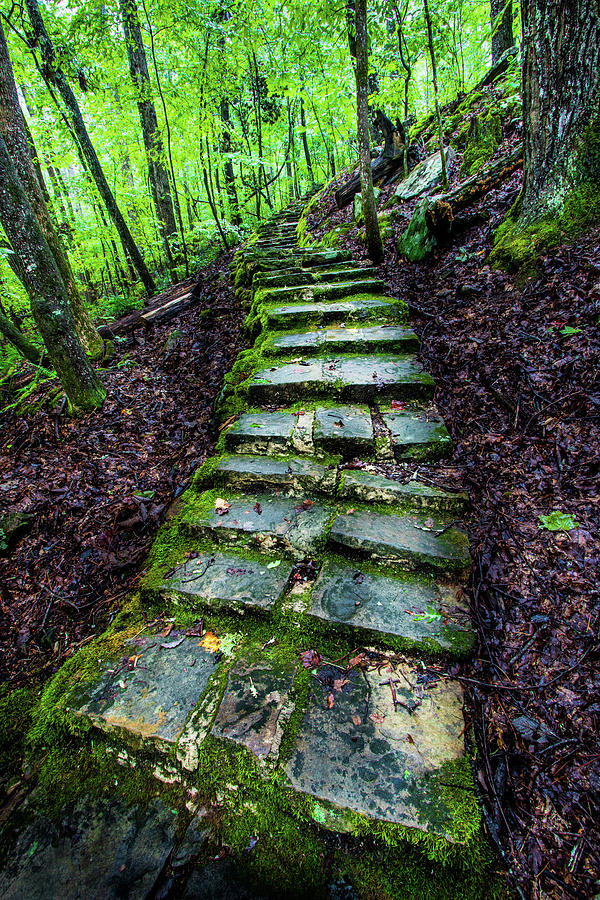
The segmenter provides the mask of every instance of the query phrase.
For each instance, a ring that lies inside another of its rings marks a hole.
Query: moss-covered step
[[[328,545],[333,548],[362,557],[388,561],[408,570],[419,570],[448,573],[458,573],[467,571],[471,564],[468,536],[464,531],[453,526],[446,520],[436,520],[421,514],[407,514],[381,513],[371,510],[352,509],[334,520],[328,535]]]
[[[353,299],[339,301],[331,303],[299,303],[286,306],[267,305],[262,308],[261,314],[265,319],[265,327],[276,329],[299,328],[325,324],[358,322],[369,320],[382,323],[387,321],[402,322],[406,320],[406,306],[401,300],[385,297],[372,297],[368,295],[362,295]]]
[[[325,350],[335,352],[355,353],[380,351],[409,353],[419,349],[419,339],[412,329],[400,325],[380,325],[356,327],[339,325],[322,329],[269,335],[268,340],[268,351],[270,355],[301,353],[305,354]]]
[[[442,678],[431,680],[423,678],[421,668],[399,662],[384,669],[377,667],[345,675],[336,668],[321,667],[309,696],[309,704],[290,759],[285,770],[294,788],[323,802],[312,813],[319,823],[344,832],[359,827],[361,817],[395,824],[446,838],[453,843],[465,843],[477,832],[480,821],[480,814],[464,749],[463,693],[458,681]]]
[[[365,406],[336,406],[334,407],[318,407],[315,411],[315,417],[313,435],[315,446],[329,453],[339,454],[346,459],[363,454],[369,454],[374,448],[374,435],[370,409]]]
[[[191,608],[202,607],[220,610],[270,612],[284,592],[291,572],[291,565],[284,561],[255,555],[250,558],[234,553],[222,554],[212,549],[202,551],[175,568],[157,589],[162,598],[176,604],[183,603]]]
[[[425,373],[415,357],[408,355],[382,356],[350,356],[331,359],[321,358],[307,361],[286,363],[258,371],[248,382],[248,391],[251,399],[263,403],[280,403],[327,395],[332,398],[362,402],[367,402],[376,397],[428,398],[432,396],[435,384],[431,376]]]
[[[237,454],[222,457],[216,465],[212,474],[213,484],[245,490],[283,491],[303,495],[313,492],[328,495],[335,495],[337,475],[335,466],[326,466],[309,459],[305,459],[289,456],[276,457],[264,455]]]
[[[429,510],[458,515],[463,511],[469,500],[464,492],[443,490],[414,479],[404,482],[396,478],[361,470],[353,470],[347,469],[340,472],[338,491],[338,496],[345,499],[354,500],[364,503],[393,504],[401,508]]]
[[[219,638],[212,634],[189,636],[174,630],[167,636],[147,632],[126,643],[126,654],[122,660],[107,667],[95,682],[88,685],[78,707],[73,709],[74,714],[98,729],[122,741],[134,750],[156,751],[169,754],[182,742],[182,746],[190,741],[199,744],[208,732],[215,709],[214,691],[224,662],[232,649],[232,640]]]
[[[294,558],[301,558],[307,554],[316,554],[324,541],[328,526],[335,513],[335,508],[326,503],[292,497],[278,497],[271,494],[255,494],[244,496],[217,497],[214,491],[200,496],[197,502],[188,504],[181,516],[181,525],[188,532],[199,537],[256,548],[263,551],[271,551],[288,555]],[[226,511],[220,515],[217,509]],[[226,501],[226,506],[218,501]]]
[[[333,269],[329,268],[315,267],[297,272],[288,272],[272,274],[262,274],[254,278],[253,283],[254,287],[270,288],[289,287],[340,282],[347,282],[356,280],[371,279],[377,275],[377,269],[373,267],[348,267]]]
[[[260,298],[260,302],[272,304],[280,304],[316,302],[327,302],[337,299],[349,297],[357,294],[380,295],[386,285],[382,279],[372,278],[359,278],[354,280],[343,281],[332,284],[315,284],[295,287],[261,288],[255,295],[256,299]]]
[[[297,420],[297,414],[282,412],[258,412],[243,414],[224,431],[223,440],[226,448],[252,454],[259,453],[284,453],[291,445],[292,434]]]
[[[396,459],[434,460],[449,456],[452,452],[452,441],[442,418],[438,415],[418,406],[412,406],[404,410],[396,410],[381,407],[384,422],[390,433],[393,451]]]
[[[213,737],[232,742],[245,748],[262,763],[275,763],[278,758],[284,727],[294,708],[290,695],[297,664],[293,662],[265,658],[264,653],[255,653],[238,659],[230,671],[226,688],[212,730]]]
[[[376,638],[386,644],[386,637],[399,638],[410,651],[433,652],[449,651],[452,655],[464,657],[470,654],[475,642],[463,589],[449,583],[442,583],[424,575],[391,576],[341,559],[330,558],[325,560],[311,594],[308,614],[331,626],[345,630],[356,636],[358,631],[365,640]]]

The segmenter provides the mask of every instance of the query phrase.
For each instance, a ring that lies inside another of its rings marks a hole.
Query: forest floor
[[[422,339],[421,359],[437,383],[436,400],[455,443],[453,462],[470,492],[471,508],[467,523],[474,559],[471,587],[472,612],[479,639],[478,655],[465,682],[472,724],[481,750],[479,780],[486,806],[488,830],[504,853],[526,897],[594,897],[600,872],[600,675],[598,670],[600,614],[599,476],[600,472],[600,386],[597,367],[600,356],[600,229],[594,229],[574,244],[549,250],[539,261],[536,276],[525,282],[484,265],[496,229],[520,190],[522,174],[518,171],[509,181],[468,210],[490,216],[487,224],[473,227],[418,265],[398,256],[396,239],[410,219],[415,203],[405,205],[380,270],[390,293],[410,303],[411,323]],[[328,228],[352,220],[352,205],[338,212],[332,198],[339,178],[308,222],[318,238],[328,217]],[[546,531],[538,517],[557,511],[574,516],[576,527],[569,531]],[[367,257],[354,229],[344,235],[344,243],[357,259]],[[382,204],[394,187],[383,191]]]
[[[229,275],[230,255],[225,255],[200,272],[202,292],[199,304],[171,321],[146,330],[139,328],[126,338],[117,338],[115,356],[100,374],[109,394],[102,410],[80,419],[70,419],[49,408],[48,389],[41,388],[27,399],[28,408],[0,412],[0,505],[2,512],[25,513],[31,516],[26,532],[0,563],[0,680],[22,684],[47,677],[87,640],[104,630],[121,601],[133,588],[154,535],[170,503],[185,489],[192,473],[213,450],[216,438],[212,420],[212,405],[241,346],[241,325],[245,315],[235,298]],[[3,404],[14,401],[18,379]]]

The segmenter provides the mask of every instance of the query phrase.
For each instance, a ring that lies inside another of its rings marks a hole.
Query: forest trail
[[[299,202],[274,216],[235,257],[236,284],[251,305],[247,326],[257,334],[254,348],[241,354],[220,398],[219,412],[224,421],[217,455],[203,465],[156,540],[141,593],[145,609],[163,610],[152,622],[117,631],[118,647],[91,680],[85,671],[66,713],[105,735],[107,752],[126,768],[149,766],[154,777],[175,787],[198,822],[209,822],[216,808],[224,819],[222,839],[244,819],[269,820],[275,791],[277,811],[339,834],[386,836],[386,843],[418,844],[429,860],[467,859],[478,854],[480,815],[465,747],[462,687],[447,671],[470,655],[475,641],[462,588],[471,566],[467,534],[457,525],[467,496],[428,485],[426,463],[452,454],[452,441],[432,400],[435,384],[417,360],[418,339],[407,323],[406,304],[386,296],[372,268],[357,266],[347,252],[300,248],[295,235],[302,207]],[[422,462],[419,479],[402,480],[402,460]]]

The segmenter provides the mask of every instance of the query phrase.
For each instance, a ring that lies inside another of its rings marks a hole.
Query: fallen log
[[[137,327],[173,317],[193,305],[199,298],[199,286],[194,278],[189,278],[183,282],[160,293],[149,300],[143,309],[133,311],[110,323],[98,327],[98,331],[102,338],[109,340],[116,336],[124,334]],[[162,310],[164,315],[157,314]]]
[[[457,216],[457,214],[509,178],[523,164],[523,145],[521,141],[510,151],[487,165],[477,173],[459,184],[445,194],[432,197],[426,216],[426,221],[430,232],[439,242],[459,228],[459,222],[466,227],[467,219]]]
[[[379,187],[387,183],[403,166],[404,152],[397,156],[392,158],[385,157],[383,154],[372,160],[371,167],[374,185]],[[334,195],[337,206],[341,209],[348,205],[361,190],[360,176],[358,173],[336,191]],[[408,149],[408,168],[409,172],[419,161],[417,148],[411,145]]]

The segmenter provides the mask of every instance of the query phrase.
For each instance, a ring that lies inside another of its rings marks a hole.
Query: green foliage
[[[538,517],[541,523],[538,527],[552,532],[563,531],[567,532],[580,526],[572,515],[556,510],[547,515],[541,515]]]

